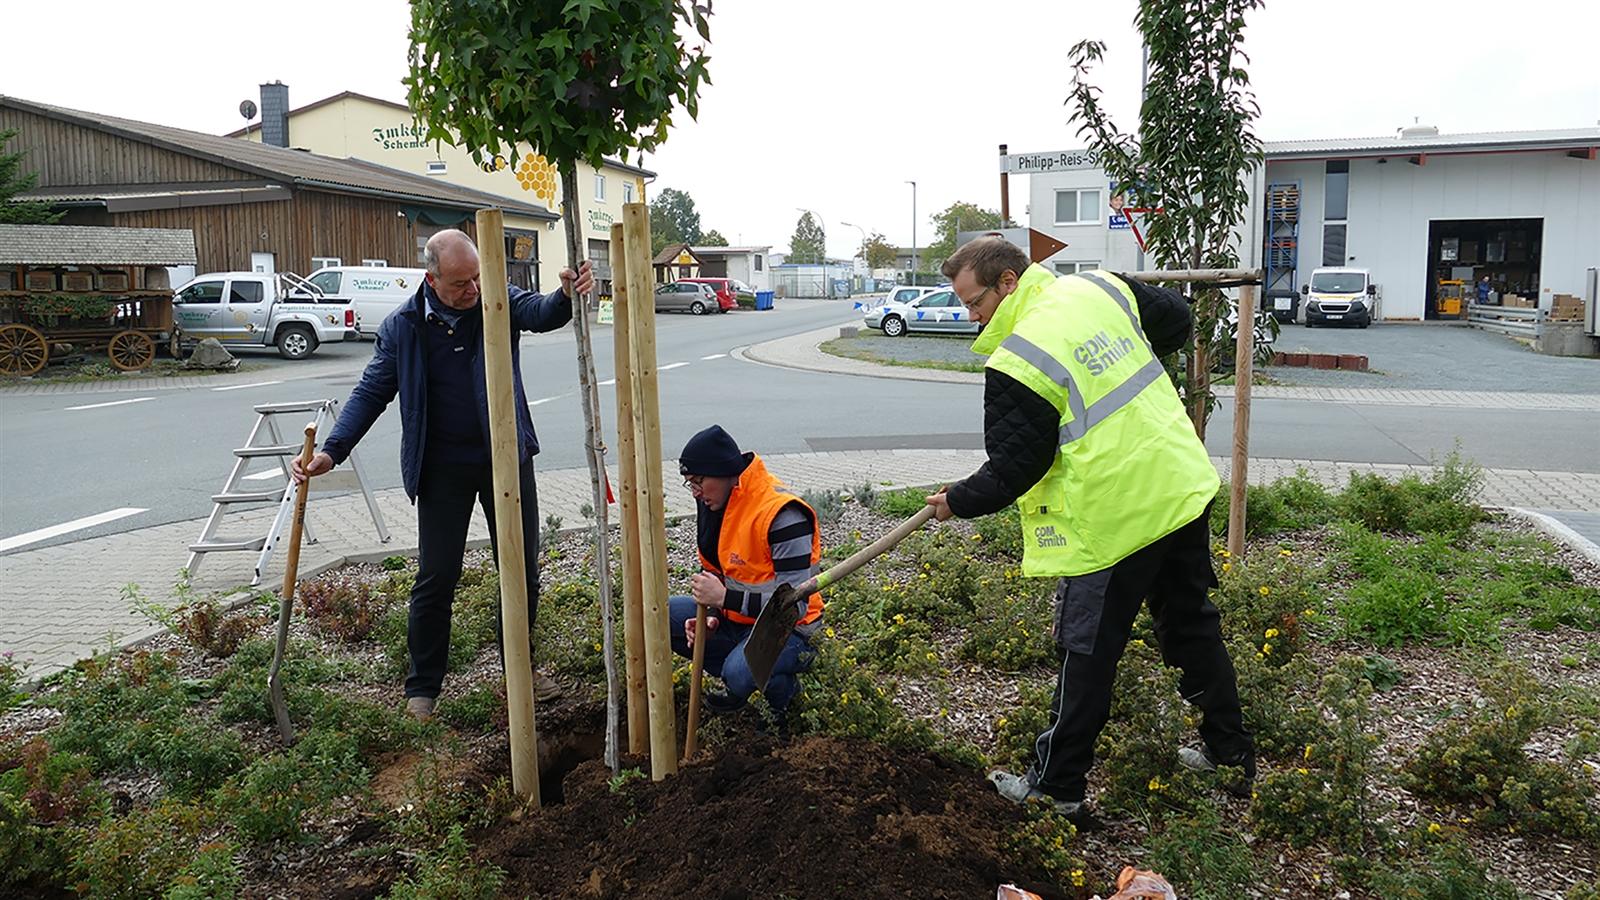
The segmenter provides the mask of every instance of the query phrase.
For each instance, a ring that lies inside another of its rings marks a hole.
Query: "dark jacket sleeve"
[[[331,433],[321,447],[338,465],[346,459],[357,442],[363,437],[399,391],[396,360],[396,322],[391,318],[385,320],[378,333],[374,353],[343,409]]]
[[[994,513],[1013,503],[1042,479],[1050,469],[1059,450],[1060,414],[1051,402],[1008,375],[993,369],[985,369],[984,430],[987,461],[972,475],[948,489],[948,501],[953,513],[962,518],[972,518]]]
[[[1151,345],[1153,352],[1159,357],[1168,355],[1182,348],[1192,336],[1193,316],[1188,299],[1178,290],[1143,283],[1126,275],[1118,274],[1118,278],[1128,285],[1136,300],[1142,328]]]
[[[513,321],[518,331],[545,332],[556,330],[569,322],[573,313],[570,301],[561,289],[543,295],[512,285],[507,285]]]

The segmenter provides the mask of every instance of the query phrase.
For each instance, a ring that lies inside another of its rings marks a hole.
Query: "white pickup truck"
[[[188,281],[174,293],[173,318],[186,344],[213,337],[226,346],[276,346],[281,356],[298,360],[312,354],[321,343],[359,340],[359,317],[351,303],[327,298],[319,288],[290,273],[227,272],[202,274]]]

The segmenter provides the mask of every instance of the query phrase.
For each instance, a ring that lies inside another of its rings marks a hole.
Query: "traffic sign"
[[[1096,169],[1100,167],[1097,156],[1091,149],[1003,155],[999,157],[1000,172],[1011,174],[1041,174],[1045,173]]]
[[[1053,236],[1035,229],[1019,227],[984,231],[973,231],[957,232],[957,246],[961,246],[974,239],[987,236],[998,236],[1028,252],[1031,262],[1040,262],[1069,246]]]

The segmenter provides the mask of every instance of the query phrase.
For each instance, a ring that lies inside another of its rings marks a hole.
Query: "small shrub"
[[[104,810],[105,794],[94,781],[89,758],[82,755],[55,751],[46,737],[38,736],[21,745],[13,759],[9,751],[0,755],[0,792],[28,803],[35,823],[50,825],[87,819]]]
[[[144,898],[161,896],[194,859],[201,844],[200,836],[213,825],[211,815],[200,807],[167,799],[146,810],[138,810],[120,818],[106,818],[92,831],[75,863],[80,893],[94,898]]]
[[[1371,473],[1352,473],[1350,482],[1339,498],[1343,515],[1375,531],[1463,535],[1486,516],[1475,501],[1481,489],[1482,470],[1452,451],[1444,465],[1425,480],[1411,474],[1393,482]]]
[[[474,859],[461,827],[457,823],[437,848],[420,854],[413,871],[394,886],[388,895],[391,900],[491,900],[498,896],[505,879],[505,872],[491,863]]]
[[[0,790],[0,893],[9,896],[27,896],[44,893],[44,888],[53,887],[58,890],[64,888],[69,862],[77,854],[75,830],[41,823],[35,810],[27,800],[6,790]]]
[[[1041,802],[1031,802],[1025,805],[1026,819],[1009,833],[1004,844],[1005,852],[1024,866],[1043,870],[1057,883],[1083,889],[1086,885],[1086,862],[1071,848],[1077,832],[1075,826],[1059,814],[1048,804]]]
[[[960,658],[1006,672],[1020,672],[1054,663],[1056,656],[1056,647],[1049,630],[1054,597],[1039,590],[1029,593],[1005,595],[977,608],[976,616],[959,651]]]
[[[1328,523],[1338,515],[1339,507],[1336,496],[1302,468],[1292,476],[1264,485],[1247,485],[1246,494],[1245,530],[1248,536],[1263,536],[1312,528]],[[1210,525],[1213,534],[1222,535],[1227,533],[1231,492],[1228,485],[1224,483],[1211,510]]]
[[[1362,879],[1373,896],[1398,900],[1513,900],[1519,895],[1515,885],[1491,875],[1486,865],[1476,860],[1467,844],[1456,837],[1434,838],[1423,828],[1416,841],[1427,848],[1424,860],[1397,863],[1380,860],[1367,867]]]
[[[1405,679],[1405,673],[1398,665],[1386,657],[1374,654],[1369,654],[1363,657],[1363,677],[1377,691],[1387,691],[1399,685]]]
[[[838,522],[843,513],[843,495],[836,491],[830,490],[823,490],[817,491],[807,490],[800,495],[800,499],[809,506],[815,513],[819,522],[823,524],[830,524]]]
[[[219,804],[241,836],[256,843],[301,837],[302,817],[306,809],[315,808],[364,787],[368,773],[360,758],[357,742],[348,735],[326,730],[315,730],[304,735],[291,751],[269,754],[255,761],[220,793]]]
[[[1482,684],[1488,702],[1467,719],[1451,722],[1429,735],[1413,759],[1404,766],[1408,787],[1421,795],[1467,805],[1474,820],[1489,826],[1512,826],[1585,840],[1600,835],[1600,812],[1594,808],[1595,785],[1579,764],[1568,767],[1529,758],[1524,748],[1532,735],[1551,720],[1554,711],[1543,699],[1537,681],[1524,670],[1507,664]]]
[[[880,493],[877,499],[876,508],[879,513],[891,518],[906,519],[926,506],[926,498],[932,492],[921,489],[908,488]]]
[[[1314,574],[1297,563],[1289,550],[1259,553],[1246,564],[1236,564],[1224,549],[1218,571],[1219,586],[1213,594],[1213,601],[1222,613],[1222,633],[1226,639],[1246,639],[1252,644],[1254,652],[1271,665],[1282,665],[1295,658],[1305,645],[1305,624],[1315,618],[1320,595]]]
[[[409,562],[406,557],[397,555],[392,555],[384,558],[381,563],[381,567],[386,571],[392,572],[405,570],[408,566]]]
[[[447,695],[439,705],[439,717],[458,730],[483,734],[506,729],[508,721],[507,702],[503,681],[476,684],[460,692]]]
[[[828,639],[819,643],[817,656],[808,672],[801,675],[802,690],[790,710],[789,722],[800,722],[806,732],[879,741],[890,746],[927,750],[937,744],[937,736],[927,724],[908,719],[893,701],[882,677],[860,663],[854,647],[843,640]]]
[[[980,545],[986,553],[1000,556],[1014,563],[1020,563],[1023,555],[1022,535],[1019,511],[1014,504],[999,512],[979,518],[974,522]]]
[[[389,606],[389,598],[381,591],[375,591],[365,582],[344,576],[330,575],[306,582],[297,587],[296,594],[308,619],[319,631],[345,643],[356,643],[366,640],[378,626]]]
[[[243,884],[243,876],[235,855],[236,849],[231,843],[213,842],[201,846],[194,860],[174,877],[171,885],[163,896],[163,900],[229,900],[237,896]]]
[[[864,481],[851,490],[851,494],[856,503],[861,506],[867,508],[873,507],[877,498],[877,490],[871,482]]]
[[[1253,639],[1240,636],[1229,643],[1229,651],[1234,664],[1245,724],[1254,737],[1258,754],[1269,757],[1300,757],[1305,746],[1323,741],[1326,731],[1323,718],[1314,697],[1317,680],[1314,666],[1303,654],[1283,664],[1268,660]]]
[[[1099,803],[1107,810],[1143,815],[1155,808],[1188,810],[1201,793],[1200,777],[1179,767],[1176,750],[1184,738],[1189,709],[1178,693],[1178,671],[1165,667],[1158,651],[1141,637],[1130,640],[1117,670],[1110,717],[1096,744],[1095,754],[1104,787]]]
[[[541,591],[534,643],[539,663],[548,665],[558,673],[576,678],[586,683],[599,683],[604,679],[605,666],[602,612],[598,599],[598,584],[586,574]],[[621,604],[613,599],[614,623],[622,622]],[[621,589],[619,578],[614,580],[614,586]]]
[[[1054,679],[1036,683],[1022,682],[1019,686],[1019,704],[1013,709],[1006,711],[995,720],[995,762],[1016,773],[1022,773],[1035,759],[1035,739],[1048,728]]]
[[[4,651],[0,656],[0,715],[26,700],[27,695],[18,690],[29,666],[28,662],[16,660],[13,651]]]
[[[266,687],[275,645],[272,639],[256,638],[244,643],[230,660],[229,665],[212,680],[209,691],[217,700],[217,715],[224,722],[270,724],[275,721]],[[315,647],[305,641],[291,640],[286,647],[280,671],[280,678],[284,686],[286,704],[292,716],[300,715],[320,702],[321,686],[339,679],[346,672],[339,663],[319,653]]]
[[[1231,900],[1247,896],[1256,876],[1256,863],[1250,847],[1236,830],[1226,826],[1214,806],[1201,803],[1192,814],[1171,817],[1151,842],[1150,868],[1163,874],[1191,900]]]

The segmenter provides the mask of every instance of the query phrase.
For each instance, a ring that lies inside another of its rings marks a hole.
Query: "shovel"
[[[926,506],[890,532],[837,565],[797,586],[781,585],[759,614],[745,645],[744,653],[757,687],[764,690],[773,668],[800,616],[800,604],[804,598],[837,582],[897,545],[907,536],[918,529],[932,517],[935,508]]]
[[[296,486],[296,497],[286,557],[286,565],[280,603],[276,643],[268,680],[270,702],[281,737],[285,745],[294,745],[295,732],[286,707],[280,670],[286,648],[293,603],[310,480],[309,477]],[[314,452],[316,435],[316,422],[307,424],[300,460],[303,467],[309,466]]]

